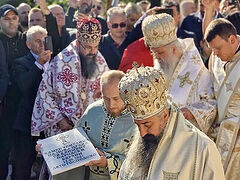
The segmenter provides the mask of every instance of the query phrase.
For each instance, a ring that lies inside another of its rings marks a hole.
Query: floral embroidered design
[[[64,105],[65,107],[69,107],[73,105],[72,98],[69,98],[64,100]]]
[[[74,81],[75,83],[78,79],[78,78],[77,74],[72,73],[70,69],[69,68],[65,68],[63,71],[63,72],[58,73],[57,76],[57,80],[61,81],[62,83],[68,87],[72,85]]]
[[[89,86],[91,91],[95,92],[97,89],[100,89],[100,81],[98,78],[97,80],[90,84]]]
[[[47,87],[44,81],[43,80],[41,84],[40,85],[40,89],[39,87],[40,91],[44,92],[43,91],[47,89]]]
[[[72,50],[68,51],[64,51],[63,54],[68,57],[75,54],[73,52]]]
[[[47,109],[46,112],[46,118],[51,119],[53,120],[54,118],[55,112],[53,111],[51,111]]]

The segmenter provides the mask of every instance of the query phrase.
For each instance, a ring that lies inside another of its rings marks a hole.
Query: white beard
[[[171,79],[171,77],[172,77],[176,67],[180,59],[179,59],[176,57],[172,57],[171,60],[162,61],[164,60],[154,58],[154,68],[163,72],[164,74],[164,75],[166,82],[166,83],[168,87],[168,83]]]

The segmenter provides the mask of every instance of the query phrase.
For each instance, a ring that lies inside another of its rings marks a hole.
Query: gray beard
[[[175,62],[171,64],[160,59],[154,59],[154,68],[162,71],[163,72],[165,77],[166,83],[169,82],[173,74],[178,63],[178,60],[174,61],[171,62]]]
[[[96,56],[98,55],[96,55],[92,57],[84,56],[80,54],[82,53],[79,53],[80,57],[81,65],[81,72],[82,76],[86,79],[91,79],[93,76],[97,68],[96,60]]]

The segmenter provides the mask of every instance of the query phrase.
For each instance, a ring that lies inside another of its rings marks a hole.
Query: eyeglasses
[[[122,28],[125,28],[126,27],[126,23],[123,22],[119,24],[115,23],[111,24],[111,27],[114,28],[118,28],[119,25],[121,29]]]
[[[97,10],[101,10],[102,7],[98,5],[96,6],[97,5],[93,5],[93,8],[97,8]]]

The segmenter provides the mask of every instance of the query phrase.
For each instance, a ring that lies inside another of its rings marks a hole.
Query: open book
[[[81,127],[79,127],[63,133],[44,139],[37,142],[38,144],[42,144],[41,151],[42,154],[45,160],[52,175],[55,175],[69,170],[83,165],[93,160],[97,160],[101,159],[95,148],[92,144],[87,136]]]

